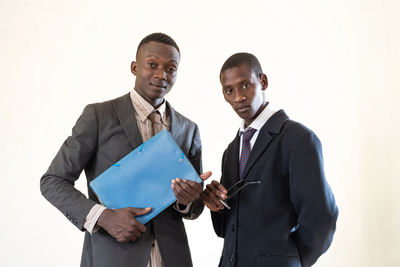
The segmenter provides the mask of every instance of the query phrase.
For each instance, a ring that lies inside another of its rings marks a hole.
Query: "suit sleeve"
[[[218,212],[212,212],[211,210],[211,216],[214,230],[217,236],[223,238],[225,237],[225,218],[226,210],[224,209]],[[221,184],[225,186],[224,175],[226,172],[224,169],[226,166],[228,150],[225,150],[222,159],[222,165],[221,169],[222,171],[222,175],[220,181]]]
[[[298,217],[298,228],[292,235],[297,245],[301,260],[303,266],[311,266],[329,247],[332,241],[336,226],[338,211],[333,194],[326,180],[323,167],[323,160],[321,144],[317,136],[313,132],[308,132],[300,138],[291,154],[289,164],[290,197]]]
[[[200,135],[198,128],[196,124],[194,131],[193,137],[188,157],[194,167],[199,174],[203,173],[202,172],[202,154],[201,156],[202,151]],[[204,205],[201,199],[196,199],[192,204],[190,208],[188,213],[182,216],[186,219],[195,219],[200,216],[204,208]]]
[[[95,110],[92,105],[88,105],[85,109],[72,130],[72,135],[67,138],[56,155],[47,171],[42,177],[40,181],[40,186],[41,192],[46,199],[59,210],[77,227],[83,231],[86,217],[90,210],[96,203],[88,198],[82,193],[74,187],[74,183],[79,177],[81,173],[93,156],[97,148],[97,120]]]

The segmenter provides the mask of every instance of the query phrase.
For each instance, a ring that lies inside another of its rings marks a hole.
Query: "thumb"
[[[200,178],[204,181],[208,179],[210,176],[211,178],[212,173],[213,172],[210,171],[206,172],[200,175]]]
[[[151,211],[151,208],[149,207],[145,208],[132,208],[130,209],[133,214],[133,215],[137,216],[139,215],[143,215]]]

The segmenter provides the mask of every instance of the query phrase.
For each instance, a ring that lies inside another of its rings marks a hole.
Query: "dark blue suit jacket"
[[[290,267],[311,266],[330,246],[335,230],[338,211],[333,195],[324,175],[321,144],[317,136],[310,130],[304,126],[289,119],[282,109],[273,115],[261,129],[244,171],[244,178],[261,180],[261,184],[255,185],[250,185],[242,190],[239,195],[230,200],[231,210],[225,209],[218,213],[212,213],[212,218],[215,231],[217,235],[225,239],[220,265],[224,267],[231,266],[244,267],[253,266]],[[239,133],[223,154],[221,182],[227,189],[239,179],[238,166],[240,138]]]

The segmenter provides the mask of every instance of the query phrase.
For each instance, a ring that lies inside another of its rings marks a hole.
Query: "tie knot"
[[[160,124],[161,126],[161,115],[159,111],[157,110],[154,111],[148,115],[148,117],[152,123]]]
[[[252,128],[250,128],[244,132],[243,135],[243,142],[249,142],[257,130]]]
[[[156,110],[151,113],[150,112],[149,116],[148,116],[151,122],[152,126],[152,136],[153,136],[159,132],[163,130],[163,125],[161,119],[161,115],[159,111],[157,110]]]

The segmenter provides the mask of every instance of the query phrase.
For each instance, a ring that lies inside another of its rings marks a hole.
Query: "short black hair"
[[[149,35],[142,39],[138,46],[136,53],[136,57],[137,56],[139,51],[142,46],[152,41],[153,41],[166,44],[175,47],[178,51],[180,55],[180,51],[178,46],[174,40],[169,36],[163,33],[157,32],[159,33],[153,33]]]
[[[256,74],[257,77],[260,77],[263,73],[262,68],[258,60],[253,54],[243,52],[241,53],[237,53],[229,57],[224,63],[221,69],[220,73],[220,77],[225,70],[235,67],[237,67],[243,64],[246,64],[250,69],[252,71]]]

